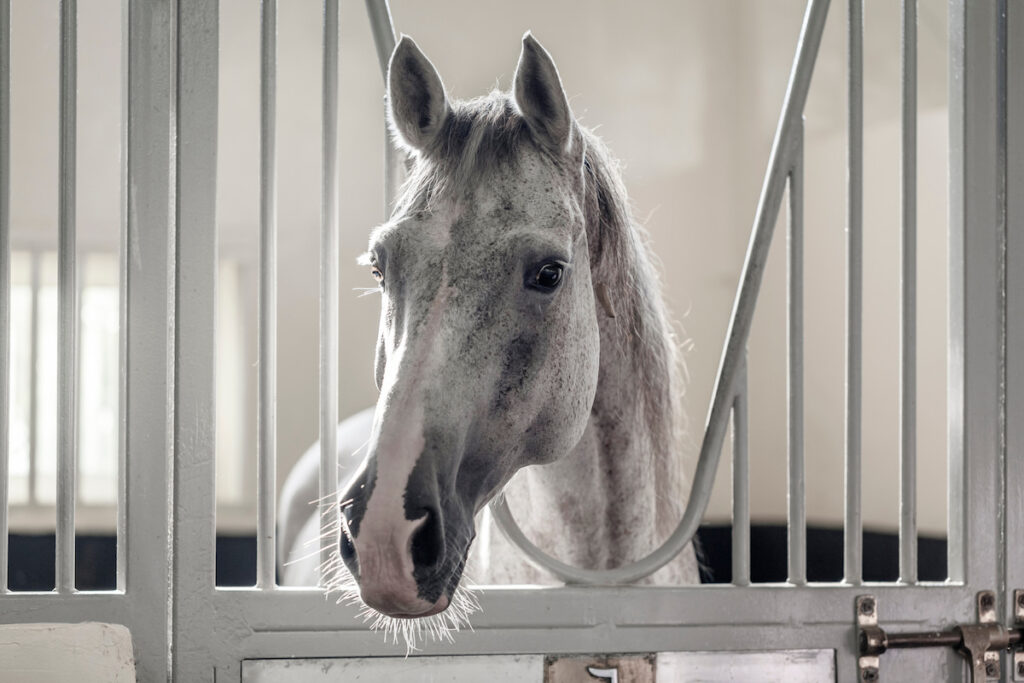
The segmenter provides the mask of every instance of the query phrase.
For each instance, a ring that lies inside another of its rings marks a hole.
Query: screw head
[[[993,608],[995,603],[994,596],[988,592],[984,592],[980,597],[979,603],[982,609],[988,610]]]
[[[1016,602],[1018,607],[1024,609],[1024,591],[1018,591],[1017,598]]]
[[[993,662],[988,662],[985,667],[986,675],[987,677],[994,678],[998,676],[997,665]]]
[[[1020,676],[1024,677],[1024,661],[1018,661],[1016,667],[1017,675]]]
[[[861,677],[863,681],[867,681],[872,682],[878,680],[878,669],[873,667],[869,667],[862,670]]]
[[[860,610],[861,614],[866,615],[872,614],[875,609],[875,602],[873,598],[867,597],[862,600],[860,606]]]

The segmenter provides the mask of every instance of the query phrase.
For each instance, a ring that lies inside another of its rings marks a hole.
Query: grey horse
[[[450,101],[437,71],[412,40],[403,36],[391,58],[388,77],[389,118],[394,137],[409,155],[409,178],[390,220],[373,231],[364,262],[379,285],[382,302],[375,368],[379,397],[375,409],[358,414],[338,426],[339,464],[349,475],[335,507],[341,532],[333,583],[353,580],[363,604],[395,619],[438,618],[453,602],[467,563],[479,583],[549,582],[491,531],[481,512],[503,490],[523,530],[541,547],[566,562],[589,568],[609,568],[643,557],[671,532],[680,517],[687,490],[679,453],[681,384],[677,349],[643,231],[633,220],[616,163],[598,138],[575,120],[552,58],[529,33],[524,38],[512,90],[467,101]],[[313,506],[319,448],[314,445],[288,478],[281,505],[281,558],[298,557],[320,532]],[[648,580],[659,583],[697,583],[699,570],[691,547]],[[282,568],[284,583],[316,583],[316,559]]]

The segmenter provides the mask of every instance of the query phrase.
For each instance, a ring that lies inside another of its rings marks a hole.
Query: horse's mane
[[[678,347],[662,301],[659,277],[644,229],[634,220],[616,159],[594,133],[577,124],[583,144],[585,210],[593,282],[604,285],[615,310],[615,319],[600,313],[603,354],[613,350],[604,348],[608,343],[628,354],[633,374],[642,380],[636,384],[640,396],[624,398],[637,407],[635,418],[645,426],[636,432],[649,439],[655,457],[654,486],[659,500],[658,535],[665,538],[677,524],[685,497],[684,474],[679,449],[681,444],[683,376]],[[486,181],[496,170],[516,164],[525,145],[549,157],[558,167],[566,164],[534,141],[509,92],[494,91],[485,96],[466,101],[456,101],[432,147],[424,152],[406,148],[412,159],[409,177],[396,207],[397,213],[427,209],[434,198],[450,190]]]
[[[686,495],[681,453],[683,428],[682,399],[684,389],[682,364],[677,341],[664,306],[658,269],[648,244],[646,231],[634,220],[617,161],[598,137],[586,129],[582,129],[586,145],[584,161],[585,177],[585,212],[591,256],[592,281],[605,285],[617,316],[613,319],[602,316],[602,337],[609,332],[618,338],[618,346],[626,350],[636,376],[643,379],[638,383],[640,414],[655,457],[655,491],[659,500],[658,531],[661,538],[667,537],[678,522]]]

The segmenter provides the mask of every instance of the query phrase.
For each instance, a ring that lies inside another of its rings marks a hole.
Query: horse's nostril
[[[339,541],[339,549],[342,559],[351,566],[356,562],[356,550],[348,534],[348,533],[343,532]]]
[[[443,538],[443,532],[439,516],[433,510],[423,509],[426,519],[411,539],[411,553],[414,566],[421,567],[432,567],[440,563],[442,558],[444,545]]]
[[[350,534],[347,527],[342,529],[339,535],[339,551],[342,558],[353,574],[357,573],[357,553]],[[349,508],[345,508],[340,513],[345,516],[345,521],[348,521]]]

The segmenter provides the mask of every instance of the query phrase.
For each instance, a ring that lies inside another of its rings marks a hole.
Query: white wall
[[[667,300],[684,333],[690,379],[686,401],[693,443],[699,443],[727,321],[801,20],[803,0],[696,0],[656,3],[447,0],[443,2],[392,1],[397,29],[413,36],[440,70],[451,95],[467,98],[510,83],[523,32],[530,28],[556,59],[577,116],[600,133],[624,163],[627,187],[661,260]],[[320,0],[279,2],[280,281],[279,300],[279,477],[317,435],[317,314],[318,308]],[[845,156],[845,13],[842,5],[832,9],[807,110],[807,422],[808,513],[812,522],[837,523],[842,515]],[[897,514],[899,19],[894,3],[869,0],[866,7],[865,340],[864,437],[866,526],[894,529]],[[353,264],[372,226],[382,220],[383,89],[362,0],[342,0],[341,376],[343,416],[373,403],[372,358],[378,304],[374,297],[359,298],[353,288],[371,285],[369,274]],[[921,2],[920,164],[919,507],[922,530],[939,534],[945,530],[945,6],[937,0]],[[221,1],[221,126],[218,216],[223,249],[255,256],[257,208],[258,3],[248,0]],[[12,224],[23,234],[55,235],[56,25],[44,30],[17,29],[14,38],[14,106]],[[759,520],[782,520],[785,514],[784,234],[779,231],[751,341],[752,511]],[[86,23],[93,57],[84,58],[81,94],[79,224],[83,237],[108,235],[117,221],[117,51],[111,52],[118,24],[117,0],[82,2],[82,13],[114,18]],[[56,10],[28,0],[14,0],[14,21],[24,26]],[[728,477],[719,480],[710,515],[718,521],[729,518]]]

